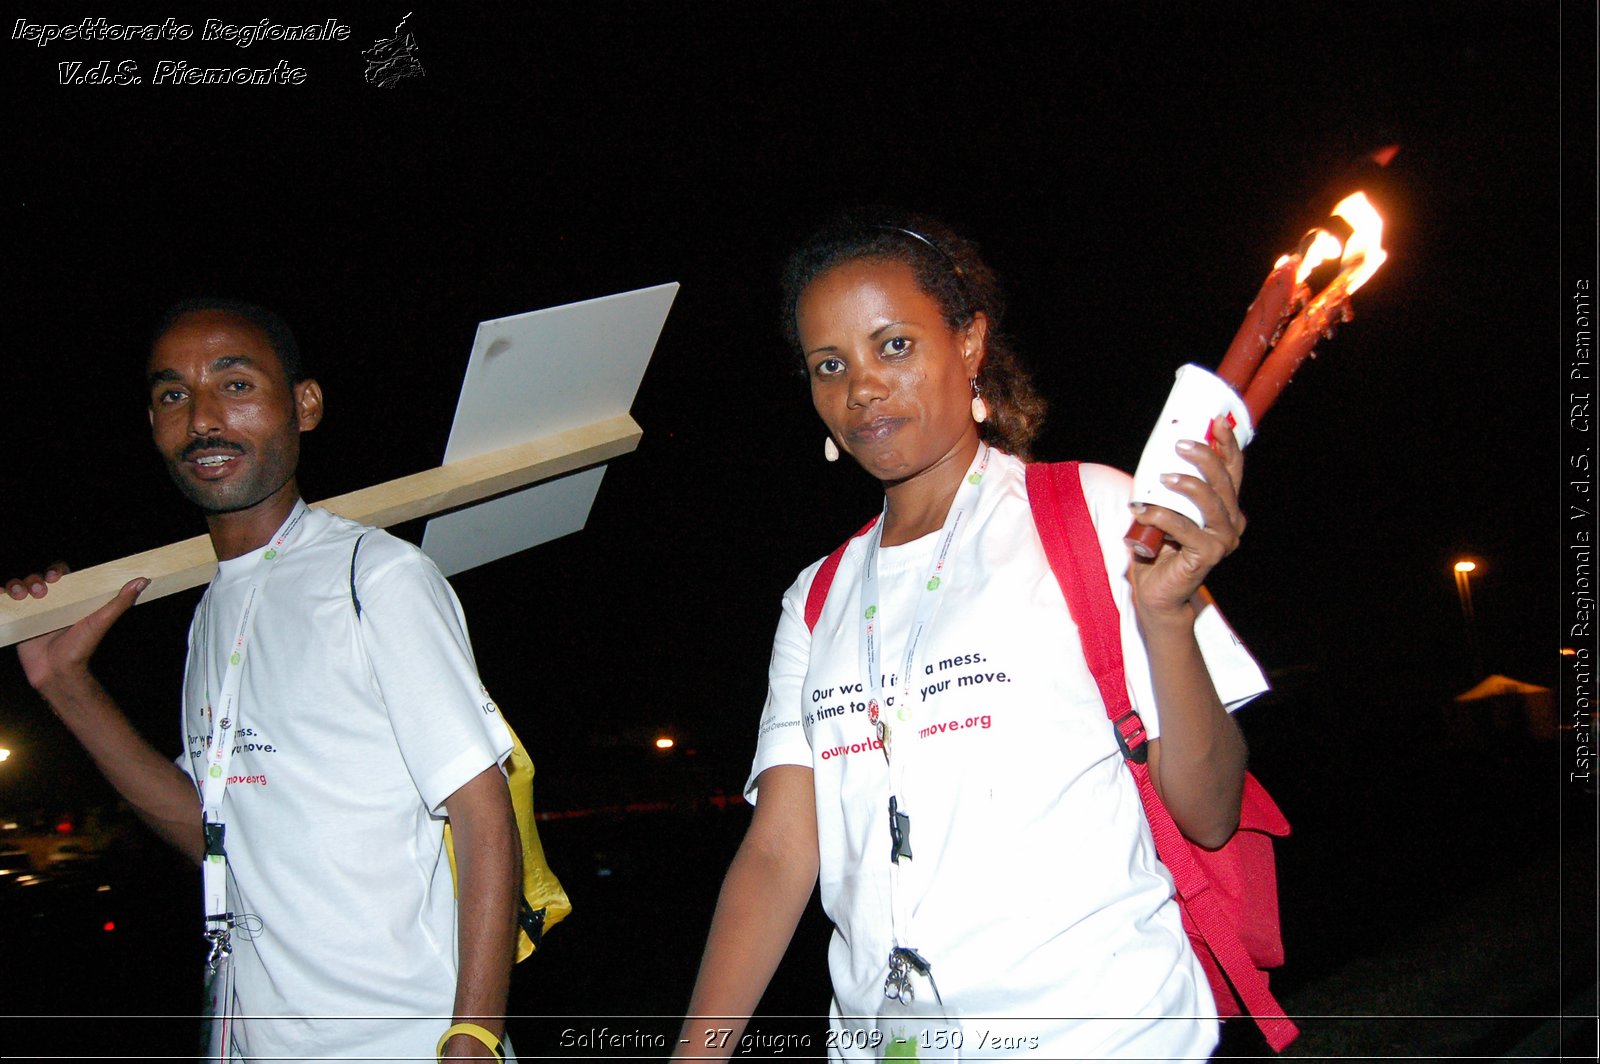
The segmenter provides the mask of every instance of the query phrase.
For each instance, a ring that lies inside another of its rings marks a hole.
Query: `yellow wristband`
[[[499,1039],[488,1030],[478,1025],[469,1023],[458,1023],[447,1029],[439,1040],[436,1050],[436,1056],[441,1062],[445,1059],[443,1055],[446,1043],[456,1034],[463,1034],[478,1040],[492,1052],[496,1060],[503,1063],[503,1055]]]

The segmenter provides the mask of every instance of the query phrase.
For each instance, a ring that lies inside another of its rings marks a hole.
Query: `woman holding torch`
[[[1218,1035],[1213,995],[1186,936],[1131,778],[1032,519],[1023,470],[1044,407],[1004,339],[997,279],[970,243],[929,219],[875,218],[832,225],[793,253],[785,273],[785,323],[804,365],[831,459],[845,453],[884,486],[882,517],[844,549],[812,628],[805,609],[822,562],[808,567],[784,597],[747,796],[756,804],[752,823],[725,879],[683,1034],[685,1055],[727,1055],[766,987],[817,881],[835,930],[828,957],[834,993],[828,1047],[834,1057],[1205,1058]],[[1104,467],[1082,466],[1082,483],[1099,541],[1077,545],[1102,559],[1121,613],[1121,640],[1131,697],[1149,735],[1148,769],[1179,828],[1202,846],[1226,841],[1238,820],[1246,748],[1227,710],[1265,689],[1260,672],[1201,593],[1201,580],[1240,543],[1242,454],[1220,420],[1211,446],[1187,440],[1178,453],[1202,474],[1163,481],[1198,507],[1205,527],[1164,507],[1136,508],[1136,520],[1160,529],[1168,540],[1154,559],[1132,563],[1122,539],[1129,513],[1128,477]]]

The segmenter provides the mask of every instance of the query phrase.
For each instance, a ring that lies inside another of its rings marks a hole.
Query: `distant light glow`
[[[1564,647],[1560,649],[1560,654],[1563,656],[1576,656],[1577,652],[1575,648],[1569,647]]]
[[[4,762],[8,760],[11,755],[11,750],[0,746],[0,762]]]
[[[655,745],[657,749],[665,750],[674,747],[675,741],[669,737],[663,736],[655,739]]]
[[[106,932],[110,932],[114,931],[116,926],[114,921],[106,921],[102,927],[102,931]]]
[[[1454,571],[1461,573],[1468,573],[1476,570],[1476,563],[1469,561],[1461,561],[1454,564]]]

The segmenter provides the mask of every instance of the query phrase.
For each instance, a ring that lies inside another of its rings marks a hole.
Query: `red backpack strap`
[[[1235,928],[1210,892],[1210,882],[1156,791],[1146,766],[1145,733],[1129,699],[1121,650],[1120,619],[1103,562],[1098,537],[1083,492],[1078,462],[1028,465],[1026,481],[1033,517],[1048,559],[1078,630],[1087,662],[1099,688],[1127,764],[1136,781],[1159,856],[1173,877],[1183,906],[1272,1048],[1279,1052],[1299,1033],[1268,990],[1266,977],[1251,959]]]
[[[804,618],[808,631],[813,631],[822,611],[830,588],[849,543],[867,532],[876,524],[879,517],[875,516],[848,540],[838,546],[824,561],[814,577],[808,592],[805,608]]]
[[[1128,695],[1121,645],[1120,619],[1098,545],[1098,538],[1082,492],[1079,462],[1028,465],[1026,483],[1034,520],[1049,562],[1079,633],[1086,659],[1127,759],[1143,764],[1146,756],[1144,731]],[[1074,543],[1092,548],[1074,551]]]

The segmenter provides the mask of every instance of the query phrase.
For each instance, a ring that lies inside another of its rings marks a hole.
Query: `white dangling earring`
[[[987,405],[981,395],[976,378],[972,378],[971,383],[972,392],[971,411],[973,420],[980,425],[986,421],[989,413]]]
[[[839,461],[840,453],[836,444],[831,435],[825,436],[824,453],[825,459],[830,463]]]

